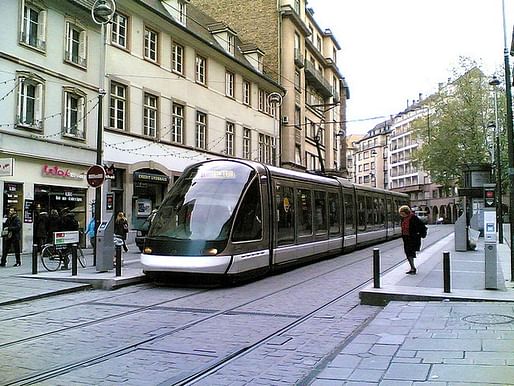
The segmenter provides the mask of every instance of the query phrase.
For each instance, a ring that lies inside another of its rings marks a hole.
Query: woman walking
[[[114,228],[114,233],[115,235],[123,240],[123,248],[125,252],[128,252],[128,248],[126,245],[126,239],[128,232],[128,222],[123,212],[119,212],[115,221]]]
[[[410,274],[416,274],[417,270],[414,264],[414,259],[416,256],[416,251],[419,251],[421,247],[421,238],[425,238],[427,233],[427,228],[419,218],[412,211],[409,206],[405,205],[399,208],[399,214],[402,218],[401,223],[401,228],[405,254],[410,266],[410,270],[405,273]]]

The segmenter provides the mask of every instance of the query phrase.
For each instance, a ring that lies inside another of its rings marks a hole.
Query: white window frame
[[[226,96],[231,97],[229,98],[234,98],[235,94],[235,74],[229,71],[226,71],[226,77],[225,81],[226,89]]]
[[[234,156],[235,154],[235,124],[232,122],[226,122],[225,150],[227,155]]]
[[[172,71],[183,75],[184,73],[184,46],[181,45],[173,41],[172,44]]]
[[[32,3],[27,1],[26,0],[23,4],[20,27],[20,42],[41,51],[46,51],[46,38],[47,16],[47,11]],[[33,15],[37,15],[37,20],[31,19]]]
[[[27,128],[37,130],[43,130],[43,110],[44,88],[44,84],[42,79],[39,79],[34,76],[30,76],[20,75],[18,79],[18,90],[17,113],[16,123],[18,127]],[[29,93],[29,90],[33,90],[33,94]]]
[[[145,25],[144,30],[144,58],[149,61],[154,63],[158,63],[159,38],[159,33],[153,29]]]
[[[157,138],[158,109],[158,96],[154,95],[150,93],[144,93],[143,119],[143,134],[150,137]]]
[[[248,106],[251,105],[251,82],[246,80],[243,80],[242,87],[242,98],[243,104],[248,105]]]
[[[236,54],[235,53],[235,35],[229,32],[227,34],[227,51],[232,55]]]
[[[258,98],[258,110],[262,112],[265,112],[266,104],[266,93],[264,90],[260,89],[259,91]]]
[[[66,20],[65,27],[65,61],[82,67],[87,67],[87,30],[79,25]]]
[[[127,115],[127,107],[128,87],[122,84],[115,82],[111,82],[110,93],[109,118],[109,124],[111,129],[126,130],[127,125],[126,123]]]
[[[195,146],[202,149],[207,150],[207,114],[198,110],[196,113],[195,136]]]
[[[273,144],[272,137],[261,133],[259,135],[259,162],[270,164],[272,163],[272,155],[273,153],[272,148]]]
[[[186,2],[182,0],[178,0],[177,2],[178,10],[178,22],[183,25],[186,26],[187,22],[187,6]]]
[[[243,143],[242,150],[243,152],[242,157],[246,159],[251,159],[251,129],[247,127],[243,127]]]
[[[78,139],[85,139],[86,121],[86,94],[77,89],[71,88],[64,88],[64,100],[63,123],[63,135],[67,137],[72,137]]]
[[[207,60],[204,56],[196,55],[195,64],[195,78],[196,82],[202,84],[202,85],[206,85],[207,77]]]
[[[177,103],[172,103],[172,120],[171,141],[182,144],[183,144],[184,138],[183,136],[184,132],[184,119],[185,109],[184,105]]]
[[[111,43],[115,46],[122,47],[120,48],[127,49],[128,47],[128,37],[129,19],[126,15],[116,12],[113,17],[111,25]]]

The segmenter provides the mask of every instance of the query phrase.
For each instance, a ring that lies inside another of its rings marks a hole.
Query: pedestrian
[[[57,210],[55,209],[51,209],[50,214],[48,219],[47,230],[47,240],[53,244],[54,242],[54,232],[57,232],[62,231],[61,226],[61,219]]]
[[[96,243],[96,237],[95,239],[96,233],[96,224],[95,219],[93,216],[88,225],[86,233],[89,239],[91,245],[94,250]]]
[[[405,273],[410,274],[416,274],[417,270],[414,264],[414,259],[416,256],[416,251],[421,250],[421,239],[426,237],[427,233],[427,228],[423,222],[416,216],[409,206],[404,205],[399,208],[399,214],[402,218],[401,223],[401,229],[405,255],[410,266],[410,270]]]
[[[68,208],[64,208],[61,212],[61,225],[62,231],[79,231],[79,224],[75,217],[74,213],[69,210]],[[69,269],[69,258],[67,252],[64,256],[64,264],[61,269],[65,270]]]
[[[43,211],[39,212],[35,220],[35,225],[34,234],[35,242],[38,247],[38,251],[41,252],[43,246],[47,243],[48,229],[48,223],[49,217],[47,212],[43,210]]]
[[[4,223],[2,232],[3,246],[2,255],[0,263],[0,267],[6,267],[7,255],[12,246],[15,254],[16,262],[13,267],[21,266],[20,247],[20,234],[22,225],[20,220],[17,215],[15,208],[10,208],[8,217]]]
[[[123,248],[125,252],[128,252],[128,248],[126,245],[126,240],[129,228],[127,218],[125,217],[123,212],[119,212],[117,215],[114,226],[114,235],[118,237],[123,240]]]

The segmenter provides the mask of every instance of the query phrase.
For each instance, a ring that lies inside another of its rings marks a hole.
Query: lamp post
[[[103,98],[105,94],[105,67],[106,45],[106,24],[110,22],[115,12],[115,4],[114,0],[96,0],[93,5],[91,11],[93,22],[101,26],[101,45],[100,54],[99,77],[98,106],[97,136],[96,151],[96,164],[102,167],[103,135]],[[95,234],[101,220],[101,212],[102,190],[101,186],[96,188],[95,193],[95,211],[94,215],[95,221]],[[96,266],[96,253],[97,243],[95,243],[94,251],[95,263]]]
[[[504,33],[504,60],[505,82],[506,104],[506,124],[508,148],[508,171],[510,191],[509,192],[509,209],[510,237],[510,249],[511,281],[514,281],[514,248],[511,247],[514,245],[514,234],[513,230],[514,222],[514,146],[512,101],[511,86],[512,79],[511,79],[509,59],[509,51],[507,47],[506,21],[505,12],[505,1],[502,0],[503,29]]]
[[[277,137],[277,119],[280,120],[281,114],[280,108],[281,108],[283,96],[276,92],[274,92],[268,95],[268,103],[274,106],[275,116],[274,115],[273,149],[273,157],[274,165],[277,166],[281,166],[280,154],[281,152],[280,129]],[[277,147],[278,149],[278,158],[277,155]],[[278,119],[277,116],[277,111],[278,113]],[[277,164],[277,158],[278,160],[278,165]],[[278,146],[276,145],[278,141]]]
[[[494,125],[495,149],[496,172],[497,194],[498,198],[496,204],[496,211],[499,236],[499,243],[502,244],[503,242],[503,231],[502,190],[501,165],[500,140],[500,131],[498,121],[497,89],[497,86],[501,83],[496,76],[494,76],[489,83],[489,85],[493,86],[494,92],[494,99],[495,121]]]

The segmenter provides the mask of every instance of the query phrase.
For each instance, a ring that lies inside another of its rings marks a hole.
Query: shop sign
[[[134,172],[133,176],[133,180],[136,182],[160,183],[164,184],[168,184],[169,182],[169,177],[164,175],[149,173],[138,172]]]
[[[54,166],[44,165],[43,166],[42,173],[46,176],[58,177],[60,178],[77,179],[82,180],[84,175],[80,174],[74,173],[69,169],[65,169],[55,165]]]
[[[11,176],[13,176],[14,168],[14,159],[12,158],[0,158],[0,177]]]
[[[108,166],[104,164],[103,167],[105,171],[105,178],[107,179],[111,179],[111,180],[115,179],[115,169],[114,165]]]
[[[92,165],[88,170],[86,176],[88,184],[92,187],[96,188],[102,185],[105,179],[105,171],[103,167],[99,165]]]
[[[34,201],[30,199],[26,199],[24,203],[24,223],[33,223],[33,205]]]
[[[79,232],[77,231],[67,231],[63,232],[54,232],[54,241],[55,245],[62,245],[67,244],[78,243],[79,241]]]

